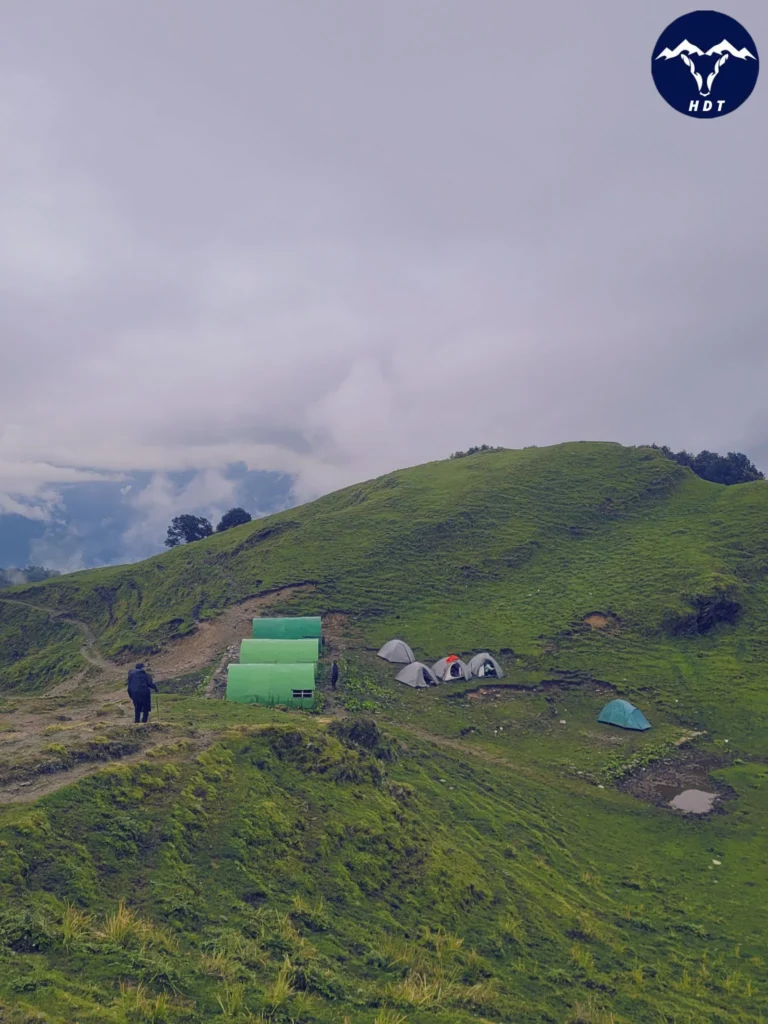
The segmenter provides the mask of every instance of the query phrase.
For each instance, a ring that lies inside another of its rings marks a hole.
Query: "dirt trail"
[[[77,627],[83,636],[82,657],[86,664],[79,672],[55,685],[43,695],[11,697],[11,714],[0,716],[0,804],[17,801],[30,802],[103,768],[108,761],[79,763],[69,770],[34,776],[35,767],[46,762],[45,747],[61,742],[65,745],[87,741],[97,732],[132,721],[132,712],[126,691],[127,665],[111,661],[98,652],[96,636],[89,625],[58,609],[2,596],[0,602],[20,605]],[[225,669],[229,649],[250,633],[250,620],[264,610],[292,596],[315,589],[309,584],[300,584],[265,593],[228,608],[213,620],[200,623],[192,635],[173,641],[154,657],[146,660],[162,691],[162,681],[205,670],[218,657],[220,669]],[[13,779],[20,766],[29,766],[32,779]],[[142,758],[143,751],[118,759],[118,763]]]
[[[226,648],[251,634],[251,619],[258,616],[261,612],[295,595],[305,593],[314,589],[311,585],[303,584],[271,591],[229,607],[214,619],[198,623],[195,633],[169,642],[159,654],[146,658],[156,679],[178,677],[208,667],[215,658],[223,656]]]
[[[97,646],[97,639],[92,629],[87,623],[67,615],[59,610],[25,601],[11,598],[0,598],[0,602],[10,604],[23,606],[46,614],[52,619],[73,625],[80,630],[84,637],[84,643],[80,654],[89,665],[97,668],[101,671],[113,675],[122,674],[124,669],[103,657],[99,652]],[[82,677],[86,670],[78,675]]]
[[[26,803],[33,802],[44,796],[115,764],[124,764],[138,761],[145,757],[149,751],[162,744],[168,740],[164,738],[156,743],[149,744],[137,752],[118,758],[113,758],[108,761],[94,761],[81,763],[71,768],[49,773],[41,774],[32,779],[14,782],[0,786],[0,805],[12,803]]]
[[[310,584],[300,584],[271,591],[232,606],[213,619],[199,623],[194,633],[170,642],[155,656],[146,658],[156,679],[175,678],[208,667],[216,656],[222,656],[225,648],[250,633],[250,620],[264,610],[295,595],[305,593],[314,589]],[[48,695],[55,696],[71,692],[88,674],[91,667],[113,680],[125,678],[127,665],[108,660],[98,650],[96,636],[89,625],[56,609],[12,598],[0,598],[0,602],[20,605],[47,614],[53,619],[75,625],[85,637],[81,655],[88,664],[87,668],[58,684]]]
[[[71,767],[54,772],[42,773],[32,778],[13,781],[0,786],[0,805],[14,803],[30,803],[93,774],[107,769],[112,766],[135,763],[147,757],[149,753],[174,742],[174,737],[162,731],[155,740],[146,744],[139,750],[129,754],[104,760],[82,762]],[[213,743],[218,734],[215,730],[191,740],[184,753],[185,757],[196,756]]]

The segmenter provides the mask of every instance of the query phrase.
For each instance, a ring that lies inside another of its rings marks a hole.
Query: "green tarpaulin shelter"
[[[244,639],[240,646],[240,664],[297,663],[306,663],[317,662],[319,655],[319,641],[315,639]]]
[[[266,617],[253,619],[252,638],[257,639],[288,639],[321,638],[322,632],[321,619],[318,615],[310,617]]]
[[[597,719],[599,723],[615,725],[627,729],[639,731],[644,731],[652,727],[641,711],[626,700],[620,699],[615,699],[603,707]]]
[[[301,707],[310,707],[314,705],[315,697],[315,666],[309,662],[302,664],[229,664],[228,670],[226,696],[227,700],[250,704],[285,705]]]

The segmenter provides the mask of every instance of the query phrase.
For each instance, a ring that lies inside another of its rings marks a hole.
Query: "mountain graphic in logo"
[[[665,100],[678,111],[696,117],[717,117],[737,109],[751,94],[756,83],[759,70],[759,60],[754,42],[744,28],[732,18],[714,11],[697,11],[679,18],[666,29],[657,42],[652,62],[652,74],[657,88]],[[706,45],[695,45],[691,38]]]

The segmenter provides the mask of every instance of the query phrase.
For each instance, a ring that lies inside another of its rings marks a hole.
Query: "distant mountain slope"
[[[768,484],[762,481],[730,488],[706,483],[653,450],[606,443],[574,443],[545,448],[488,453],[406,469],[332,494],[317,501],[135,565],[83,572],[4,594],[55,608],[92,625],[107,655],[149,653],[227,605],[264,591],[310,581],[315,586],[293,605],[304,612],[342,611],[352,615],[372,648],[391,635],[402,634],[426,657],[483,648],[513,651],[521,665],[540,672],[585,671],[610,680],[627,679],[629,689],[650,686],[687,702],[712,727],[714,714],[727,715],[728,727],[750,735],[768,710],[768,697],[761,681],[768,650],[768,533]],[[18,610],[0,602],[0,642],[13,633],[13,644],[0,644],[0,686],[33,686],[53,679],[56,647],[67,657],[62,672],[72,671],[71,636],[42,636],[42,617],[31,611],[22,630]],[[610,629],[594,630],[583,619],[595,611],[607,617]]]

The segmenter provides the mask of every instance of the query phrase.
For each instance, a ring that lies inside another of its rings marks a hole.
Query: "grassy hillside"
[[[763,682],[768,640],[768,482],[726,487],[708,483],[649,449],[585,443],[478,455],[397,472],[136,565],[84,572],[7,594],[33,603],[51,606],[91,624],[107,656],[147,653],[233,602],[272,589],[310,581],[315,589],[293,602],[295,612],[347,612],[372,649],[392,635],[403,635],[426,658],[483,648],[513,653],[516,666],[545,674],[578,670],[621,685],[631,694],[645,691],[677,698],[691,719],[757,745],[768,715],[768,689]],[[31,611],[22,628],[19,610],[0,603],[0,651],[9,651],[5,638],[13,637],[13,658],[0,660],[0,688],[33,690],[73,671],[72,635],[51,636],[43,618]],[[582,622],[594,610],[614,617],[612,629],[596,631]]]
[[[0,611],[0,1019],[17,1024],[201,1024],[209,1021],[290,1024],[756,1024],[768,1018],[765,837],[768,833],[768,650],[768,482],[728,488],[704,482],[656,452],[607,444],[570,444],[547,449],[489,453],[403,470],[134,566],[92,571],[2,593]],[[198,671],[164,683],[161,723],[136,733],[112,692],[123,674],[102,660],[156,651],[238,601],[287,588],[269,609],[322,614],[341,670],[341,689],[319,714],[250,708],[203,698]],[[400,685],[374,650],[396,634],[426,659],[490,649],[508,670],[503,688],[462,683],[416,692]],[[672,778],[719,791],[718,811],[704,819],[671,813],[653,787]],[[597,711],[618,692],[640,703],[655,728],[640,735],[597,725]],[[38,696],[80,668],[88,670],[76,690]],[[65,787],[95,761],[133,757]],[[49,795],[23,804],[23,788],[42,781]],[[80,663],[83,634],[100,645]],[[361,713],[378,728],[354,725]]]
[[[763,911],[747,886],[763,869],[759,840],[746,829],[738,840],[723,825],[685,821],[614,794],[595,801],[576,794],[410,741],[406,750],[379,736],[363,747],[340,728],[335,735],[306,720],[257,723],[269,713],[256,711],[198,757],[187,740],[170,743],[140,765],[111,768],[32,807],[9,808],[1,815],[0,1010],[4,1020],[56,1024],[233,1021],[446,1024],[513,1020],[522,1024],[642,1024],[758,1021],[766,1010]],[[765,797],[768,778],[764,772],[741,813]],[[173,703],[175,717],[190,714],[187,701]],[[714,858],[728,866],[713,871]]]

